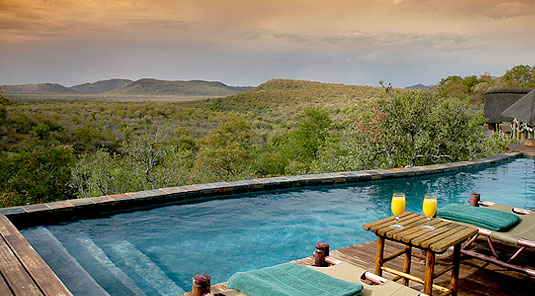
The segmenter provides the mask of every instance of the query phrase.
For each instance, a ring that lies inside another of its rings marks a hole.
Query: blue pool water
[[[424,193],[437,193],[439,207],[451,203],[466,203],[471,192],[481,192],[482,199],[530,209],[535,208],[535,161],[530,159],[517,160],[479,171],[467,171],[458,173],[359,183],[347,186],[316,187],[289,191],[275,191],[241,195],[235,198],[206,201],[193,204],[174,205],[147,210],[118,214],[104,218],[80,220],[56,225],[47,225],[21,230],[24,235],[75,295],[94,295],[103,293],[102,288],[112,295],[175,295],[191,289],[191,279],[194,274],[207,273],[212,276],[212,283],[226,281],[233,273],[268,266],[311,255],[316,242],[325,241],[334,249],[365,242],[375,239],[374,235],[361,229],[364,224],[390,215],[390,201],[392,193],[398,191],[406,193],[407,203],[405,210],[420,213]]]

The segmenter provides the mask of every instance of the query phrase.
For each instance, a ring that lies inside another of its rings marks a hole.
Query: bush
[[[2,168],[0,175],[0,186],[3,193],[2,200],[2,206],[11,206],[35,203],[48,202],[67,198],[68,185],[70,178],[70,165],[73,161],[73,157],[70,150],[62,147],[56,148],[51,148],[42,148],[36,151],[25,151],[17,153],[10,153],[0,152],[0,165]]]
[[[194,181],[201,182],[230,181],[233,180],[246,179],[254,176],[253,169],[254,165],[253,160],[253,147],[251,142],[252,132],[250,125],[248,122],[235,116],[228,116],[230,117],[217,128],[210,131],[208,135],[202,140],[199,146],[199,150],[193,167]]]
[[[453,99],[447,100],[440,99],[428,92],[414,91],[404,95],[400,95],[380,100],[367,119],[356,122],[354,133],[348,130],[338,139],[331,140],[313,166],[316,172],[355,170],[365,168],[382,167],[389,168],[459,161],[483,157],[500,152],[506,147],[508,140],[498,137],[487,137],[483,132],[485,120],[480,112],[471,111],[467,102]]]

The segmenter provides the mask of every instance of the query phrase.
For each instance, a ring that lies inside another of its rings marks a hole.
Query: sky
[[[535,0],[300,0],[17,0],[0,0],[0,84],[15,84],[53,82],[67,86],[111,78],[127,78],[135,80],[146,77],[170,80],[185,80],[198,79],[220,81],[230,85],[257,85],[273,78],[287,78],[360,85],[377,85],[380,80],[402,87],[419,83],[431,85],[450,75],[477,75],[488,73],[497,77],[517,64],[535,65]]]

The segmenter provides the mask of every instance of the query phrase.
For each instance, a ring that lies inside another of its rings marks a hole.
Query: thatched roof
[[[512,105],[517,101],[524,96],[534,88],[490,88],[485,94],[484,116],[488,119],[488,123],[500,123],[505,121],[509,121],[509,118],[503,117],[502,112]]]
[[[528,124],[533,125],[535,121],[535,88],[527,94],[519,99],[519,100],[502,112],[502,116],[516,119],[520,121]]]

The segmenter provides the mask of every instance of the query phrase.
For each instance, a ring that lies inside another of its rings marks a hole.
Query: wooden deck
[[[44,295],[65,296],[72,295],[43,260],[13,225],[6,216],[0,214],[0,295],[4,296],[13,295],[26,295],[30,296],[37,295]]]
[[[535,287],[535,278],[517,272],[511,271],[483,261],[462,256],[459,277],[459,295],[533,295],[533,287]],[[373,272],[377,242],[374,241],[348,247],[329,252],[331,256],[337,259],[352,263]],[[419,249],[414,249],[411,268],[411,273],[421,278],[424,277],[425,260],[420,258],[422,254]],[[515,262],[531,266],[535,266],[535,252],[531,251],[520,256]],[[398,250],[403,246],[389,240],[385,241],[385,256]],[[450,273],[448,272],[435,279],[434,283],[449,288]],[[403,259],[399,257],[387,263],[385,265],[402,271]],[[451,251],[437,256],[438,259],[451,264]],[[212,294],[226,289],[225,282],[212,287]],[[491,252],[482,241],[477,247],[471,248],[486,253]],[[423,291],[423,285],[411,281],[409,286],[419,291]],[[309,257],[294,262],[305,264],[310,264],[313,260]],[[383,277],[392,278],[392,274],[384,272]],[[502,247],[501,251],[511,252],[510,248]],[[436,265],[435,272],[439,271],[442,266]],[[438,291],[434,291],[434,295],[439,293]]]
[[[520,152],[525,154],[526,156],[531,157],[535,157],[535,147],[527,146],[520,144],[510,144],[508,147],[511,151],[516,152]]]

